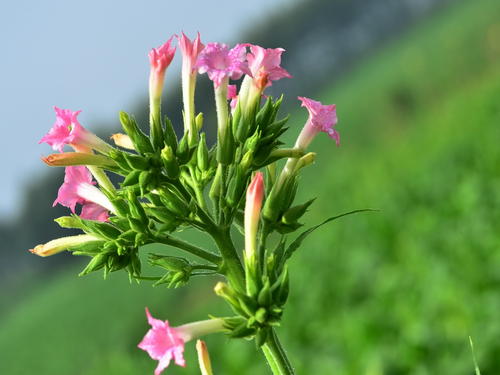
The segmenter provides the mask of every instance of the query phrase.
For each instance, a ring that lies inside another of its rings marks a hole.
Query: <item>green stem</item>
[[[274,329],[272,329],[266,342],[262,347],[263,352],[274,375],[294,375],[295,373],[290,363],[278,338]]]
[[[236,290],[243,291],[245,290],[245,281],[244,270],[239,257],[230,236],[230,228],[215,228],[210,232],[219,249],[223,259],[224,273],[232,285]]]
[[[169,236],[167,237],[159,238],[156,240],[160,243],[172,246],[188,252],[194,255],[204,259],[219,266],[222,262],[222,259],[217,255],[189,243],[173,237]]]

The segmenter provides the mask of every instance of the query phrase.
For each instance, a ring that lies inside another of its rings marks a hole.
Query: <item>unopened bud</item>
[[[198,355],[198,359],[201,372],[202,375],[213,375],[211,363],[207,347],[205,342],[201,340],[197,340],[196,347]]]
[[[174,154],[173,150],[170,146],[166,146],[162,149],[161,154],[161,158],[166,171],[168,177],[175,179],[179,176],[180,173],[179,164],[175,155]]]
[[[117,165],[113,160],[106,156],[87,153],[73,152],[68,152],[66,153],[61,153],[48,155],[47,157],[42,157],[42,159],[47,165],[52,166],[65,166],[88,165],[93,165],[105,168],[110,167],[116,167]]]
[[[244,226],[245,228],[245,254],[247,259],[254,259],[256,255],[257,239],[257,233],[264,192],[264,184],[262,172],[257,172],[251,182],[247,190],[245,210]]]
[[[297,171],[304,167],[305,167],[313,163],[314,163],[316,157],[316,153],[312,152],[310,152],[303,156],[299,159],[295,168],[295,171]]]
[[[53,240],[46,243],[38,245],[35,248],[28,250],[32,253],[42,257],[50,256],[63,251],[67,250],[73,246],[75,246],[90,242],[97,241],[102,241],[102,239],[98,237],[91,235],[84,234],[86,235],[81,235],[64,237]]]
[[[116,145],[123,148],[131,150],[135,150],[134,144],[129,136],[121,133],[116,133],[111,136],[111,138]]]

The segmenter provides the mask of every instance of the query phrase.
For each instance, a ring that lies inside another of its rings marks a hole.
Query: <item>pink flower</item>
[[[159,361],[154,373],[155,375],[159,375],[170,363],[173,358],[176,364],[183,367],[185,366],[185,361],[183,357],[184,346],[185,340],[181,332],[178,331],[169,325],[168,321],[164,321],[153,318],[146,307],[146,313],[148,321],[152,328],[148,331],[138,346],[141,349],[147,351],[151,358]]]
[[[174,56],[176,49],[170,45],[174,35],[170,39],[158,48],[153,48],[149,53],[150,67],[149,88],[150,100],[154,102],[155,110],[159,110],[159,99],[163,90],[164,78],[166,69],[170,64]]]
[[[108,211],[114,212],[114,207],[107,197],[97,188],[92,180],[92,175],[85,166],[71,166],[65,168],[65,175],[64,182],[59,189],[57,197],[53,204],[54,207],[58,203],[66,207],[70,208],[74,214],[77,203],[82,205],[81,217],[90,220],[107,221],[109,217]]]
[[[272,49],[270,48],[266,49],[256,45],[247,44],[250,48],[251,52],[247,54],[247,60],[255,85],[261,90],[272,85],[272,81],[278,80],[282,78],[290,78],[292,77],[285,69],[280,66],[281,62],[281,55],[285,50],[281,48]]]
[[[237,89],[236,85],[228,85],[227,95],[227,99],[232,101],[230,103],[231,109],[235,109],[235,108],[237,104],[238,97],[237,93]]]
[[[109,145],[94,134],[84,128],[79,122],[77,118],[81,111],[74,111],[67,109],[61,109],[57,107],[53,107],[56,113],[56,120],[53,126],[49,131],[38,143],[48,143],[55,150],[62,152],[65,145],[71,145],[76,151],[83,152],[91,152],[92,149],[96,149],[104,153],[110,152],[111,148]]]
[[[200,54],[198,59],[197,66],[200,73],[207,73],[209,77],[214,83],[215,87],[219,87],[223,80],[228,77],[232,79],[238,79],[244,74],[250,74],[245,58],[246,52],[246,47],[240,44],[236,45],[233,49],[229,50],[227,44],[215,43],[209,43]]]
[[[212,319],[190,323],[177,327],[171,327],[168,322],[156,319],[152,317],[147,307],[146,309],[146,316],[151,327],[142,340],[137,346],[141,349],[147,351],[151,358],[159,361],[154,374],[159,375],[169,365],[171,360],[174,359],[176,364],[183,367],[185,366],[185,361],[183,357],[184,344],[193,339],[207,334],[224,331],[225,329],[225,324],[223,319]]]
[[[296,147],[305,149],[310,143],[319,131],[327,133],[333,140],[334,138],[338,147],[340,143],[339,133],[333,128],[337,123],[336,106],[335,104],[329,105],[324,105],[317,101],[303,97],[299,97],[297,98],[303,102],[301,106],[307,108],[309,113],[309,117],[303,129],[296,142]]]
[[[247,189],[244,216],[245,242],[245,252],[248,258],[253,258],[256,251],[256,241],[261,209],[264,193],[264,186],[263,175],[261,172],[257,172],[254,176],[250,184]]]
[[[175,54],[176,48],[171,46],[171,42],[174,36],[172,36],[169,40],[159,47],[157,48],[153,48],[148,54],[152,71],[157,75],[163,75],[166,69],[170,64]]]
[[[178,36],[179,44],[183,59],[183,70],[192,74],[196,68],[196,64],[198,57],[199,53],[204,49],[204,45],[200,39],[200,34],[198,33],[196,38],[192,42],[183,32],[180,38]]]

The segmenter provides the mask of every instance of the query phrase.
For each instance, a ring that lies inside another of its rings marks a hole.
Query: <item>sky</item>
[[[48,169],[39,158],[52,152],[49,145],[37,143],[55,121],[53,106],[81,111],[79,121],[90,130],[97,130],[95,124],[108,124],[116,129],[119,110],[134,110],[136,101],[146,95],[149,66],[147,55],[151,48],[159,46],[173,34],[183,31],[191,38],[200,31],[203,43],[215,41],[231,44],[237,41],[241,33],[260,23],[261,19],[301,0],[257,0],[236,2],[231,0],[195,1],[146,0],[97,1],[51,0],[37,1],[18,0],[0,2],[0,122],[0,146],[4,156],[0,187],[0,219],[14,218],[22,197],[23,187],[33,183]],[[167,84],[179,84],[180,53],[167,73]]]

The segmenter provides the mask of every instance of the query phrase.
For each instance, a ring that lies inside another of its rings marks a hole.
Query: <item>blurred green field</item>
[[[334,87],[323,91],[322,102],[337,102],[342,145],[338,150],[325,136],[312,145],[319,150],[316,166],[305,172],[300,193],[302,200],[313,194],[319,196],[307,218],[307,224],[315,224],[327,216],[357,208],[379,208],[380,212],[349,217],[334,223],[311,236],[291,264],[292,293],[282,326],[278,331],[299,374],[377,375],[382,374],[473,374],[473,365],[468,336],[473,338],[479,366],[484,374],[498,373],[500,366],[500,239],[500,39],[500,2],[492,0],[462,1],[425,21],[355,68]],[[204,318],[210,313],[226,314],[225,306],[211,292],[216,279],[198,279],[191,287],[172,290],[128,283],[126,275],[116,274],[103,283],[101,274],[77,279],[75,269],[45,280],[31,280],[37,287],[0,317],[0,374],[84,375],[151,374],[156,364],[135,347],[147,329],[143,306],[149,306],[155,316],[167,318],[175,325]],[[215,336],[206,338],[212,355],[216,374],[268,374],[254,344]],[[187,344],[188,369],[168,368],[167,374],[199,374],[194,362],[194,344]],[[292,141],[307,114],[298,111],[289,137]]]

